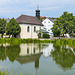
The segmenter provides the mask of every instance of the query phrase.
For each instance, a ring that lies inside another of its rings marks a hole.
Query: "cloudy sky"
[[[16,18],[22,14],[28,15],[35,16],[35,11],[37,8],[37,4],[39,4],[39,8],[41,12],[41,16],[52,17],[57,17],[61,16],[64,11],[66,11],[70,13],[73,13],[75,17],[75,0],[0,0],[0,18],[12,18],[12,17]]]

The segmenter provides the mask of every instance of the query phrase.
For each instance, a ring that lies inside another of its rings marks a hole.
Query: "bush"
[[[75,34],[73,34],[73,37],[75,37]]]
[[[73,36],[73,33],[71,33],[70,36]]]
[[[53,30],[54,37],[60,36],[60,30]]]
[[[49,34],[43,33],[43,38],[50,38]]]

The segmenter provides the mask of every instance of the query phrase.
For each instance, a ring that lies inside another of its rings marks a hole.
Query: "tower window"
[[[36,32],[36,27],[34,27],[34,32]]]
[[[29,25],[27,28],[27,32],[29,32]]]

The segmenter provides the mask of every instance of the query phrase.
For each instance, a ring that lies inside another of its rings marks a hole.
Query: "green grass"
[[[55,39],[53,43],[59,46],[62,45],[67,45],[71,47],[75,46],[75,39]]]
[[[25,39],[13,38],[7,38],[9,39],[4,38],[0,38],[0,44],[7,43],[15,45],[23,43],[55,43],[61,45],[68,45],[66,44],[70,45],[68,46],[75,45],[75,39],[59,39],[49,40],[45,39],[47,40],[34,39]]]
[[[28,43],[50,43],[52,41],[50,40],[45,40],[33,39],[25,39],[13,38],[7,38],[9,39],[4,38],[0,38],[0,44],[5,43],[15,44]]]
[[[28,74],[23,73],[13,74],[12,72],[9,74],[8,71],[3,71],[5,70],[1,71],[0,70],[0,75],[28,75]],[[34,75],[34,74],[35,73],[31,74]]]

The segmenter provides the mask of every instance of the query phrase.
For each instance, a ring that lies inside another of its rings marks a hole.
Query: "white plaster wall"
[[[20,34],[20,38],[31,38],[31,32],[30,33],[31,30],[31,26],[30,25],[24,24],[20,24],[21,30]],[[30,30],[28,33],[27,31],[27,27],[29,26]]]
[[[40,26],[38,25],[32,25],[32,38],[38,38],[38,36],[37,31],[40,30]],[[34,27],[36,27],[36,32],[34,32]]]
[[[24,39],[31,38],[35,38],[33,39],[38,38],[38,36],[37,32],[34,32],[34,25],[36,27],[36,31],[41,29],[40,28],[40,27],[43,28],[43,27],[39,25],[35,25],[25,24],[20,24],[21,30],[20,35],[16,36],[20,38],[26,38]],[[29,26],[30,30],[31,31],[27,32],[27,28]]]

